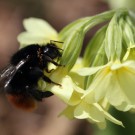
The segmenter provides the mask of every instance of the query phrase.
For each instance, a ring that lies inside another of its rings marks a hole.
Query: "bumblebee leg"
[[[55,82],[54,82],[46,76],[45,75],[41,78],[43,78],[43,80],[49,83],[53,83],[53,84],[61,86],[61,85]]]
[[[47,56],[43,57],[49,62],[50,62],[57,66],[61,66],[63,65],[59,64],[51,59],[51,58]]]
[[[34,67],[30,69],[29,72],[29,77],[30,75],[32,79],[37,78],[37,79],[41,77],[42,77],[43,73],[43,71],[38,67]]]
[[[53,44],[53,42],[59,43],[63,44],[64,42],[52,40],[50,40],[50,43]],[[60,47],[60,49],[61,49],[61,48]]]
[[[45,69],[45,70],[47,73],[51,73],[54,69],[49,70],[47,66]]]
[[[44,92],[42,92],[43,94],[43,98],[46,98],[54,95],[52,92],[48,91]]]
[[[49,71],[48,67],[48,63],[47,62],[43,62],[43,66],[45,70],[47,73],[51,73],[54,69],[50,69]]]
[[[42,77],[43,80],[49,83],[53,83],[54,84],[62,86],[59,84],[54,82],[46,76],[44,75],[42,70],[37,67],[36,67],[32,69],[29,73],[32,79],[34,80],[35,76],[37,78],[38,76],[38,78]]]
[[[54,95],[52,92],[48,91],[43,92],[39,90],[35,89],[29,89],[28,91],[31,96],[35,98],[33,99],[36,99],[38,101],[42,101],[43,98],[46,98],[51,96]]]

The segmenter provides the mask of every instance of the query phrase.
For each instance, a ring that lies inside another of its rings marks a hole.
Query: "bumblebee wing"
[[[23,59],[25,60],[21,60],[17,65],[13,65],[11,64],[6,67],[0,74],[0,86],[3,86],[4,84],[4,88],[6,88],[10,82],[12,78],[13,78],[15,74],[18,70],[19,69],[27,62],[27,59]]]

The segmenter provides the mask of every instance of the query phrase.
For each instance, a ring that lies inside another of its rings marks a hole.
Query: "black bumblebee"
[[[12,103],[17,107],[22,109],[31,111],[31,110],[35,109],[36,105],[36,101],[42,101],[43,98],[49,97],[53,95],[54,94],[48,91],[42,92],[42,91],[38,89],[38,81],[41,77],[45,82],[50,83],[52,83],[56,85],[61,85],[54,82],[46,76],[44,75],[43,70],[45,69],[46,72],[49,73],[53,70],[48,70],[48,63],[52,63],[57,66],[62,66],[53,59],[59,59],[62,55],[62,49],[58,48],[55,44],[50,42],[48,44],[41,46],[37,44],[33,44],[29,45],[28,46],[21,49],[17,52],[11,57],[10,64],[1,72],[1,76],[0,81],[4,81],[4,90],[9,100]]]

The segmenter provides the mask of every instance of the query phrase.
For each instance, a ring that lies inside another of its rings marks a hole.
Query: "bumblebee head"
[[[55,44],[51,43],[50,43],[45,46],[43,46],[43,50],[41,51],[43,51],[43,55],[51,58],[51,59],[60,58],[62,56],[62,52],[60,51],[63,49],[58,48]]]

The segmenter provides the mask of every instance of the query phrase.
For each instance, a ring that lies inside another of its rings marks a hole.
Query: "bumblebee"
[[[55,44],[50,42],[45,45],[40,46],[39,44],[32,44],[25,47],[21,49],[17,52],[11,57],[10,64],[3,70],[2,71],[0,75],[0,81],[4,81],[4,90],[9,101],[15,106],[21,109],[32,111],[36,106],[36,101],[42,101],[43,98],[46,98],[51,96],[54,94],[49,91],[42,92],[42,91],[38,89],[38,80],[41,79],[48,83],[52,83],[56,85],[61,85],[57,83],[52,81],[51,79],[44,75],[43,70],[44,70],[48,73],[49,73],[53,70],[49,70],[48,66],[50,62],[51,63],[52,63],[56,66],[62,66],[55,61],[55,59],[59,59],[62,55],[62,49],[58,48]]]

